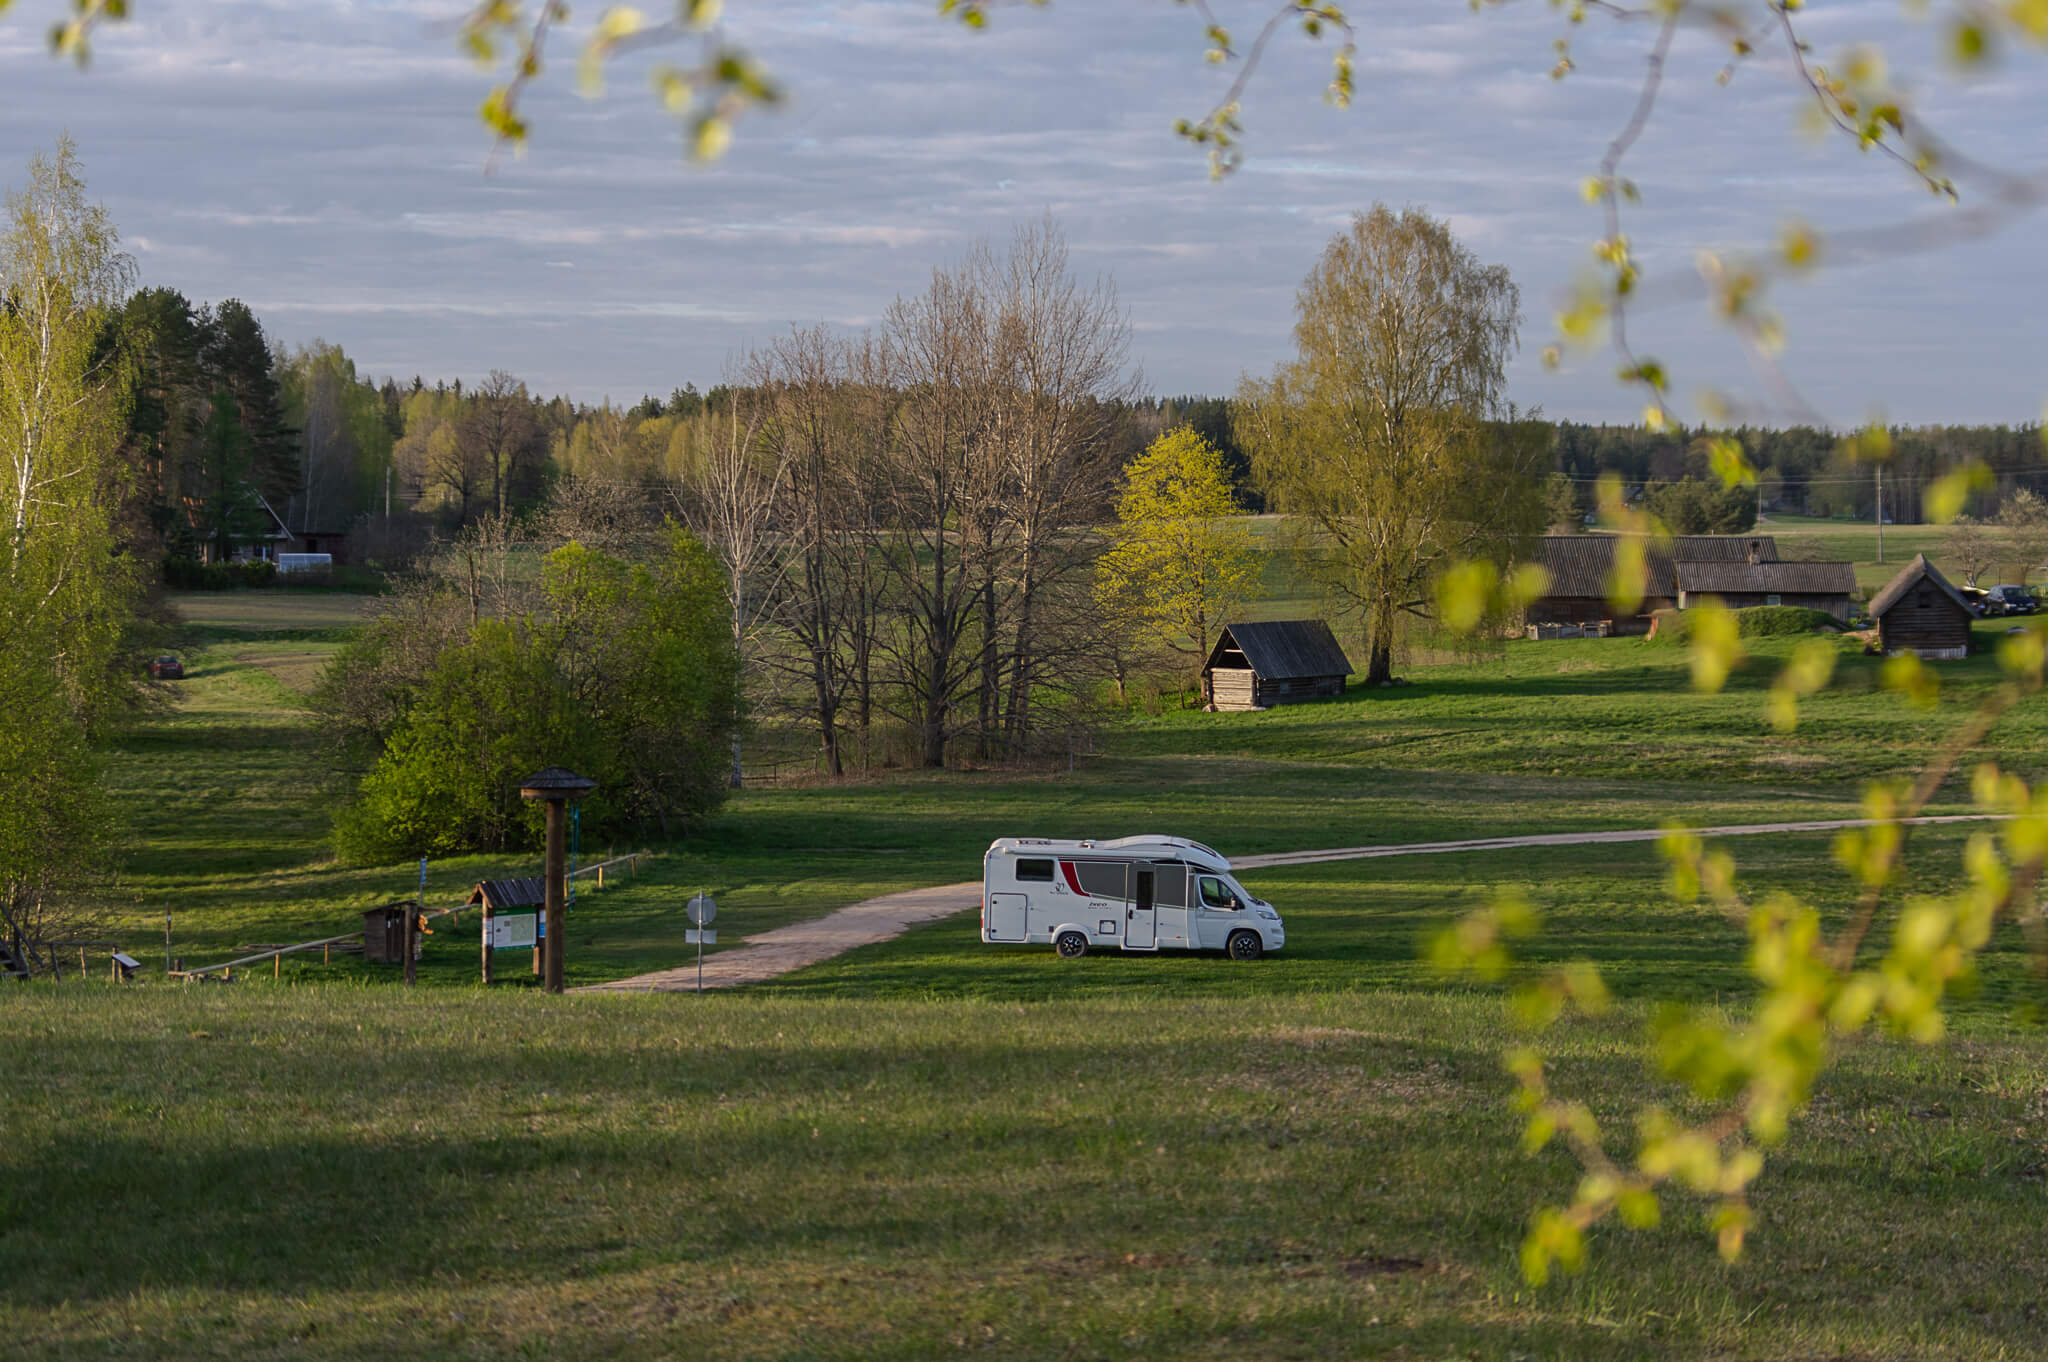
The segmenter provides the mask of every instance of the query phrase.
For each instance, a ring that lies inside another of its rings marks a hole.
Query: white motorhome
[[[992,843],[985,857],[981,926],[984,943],[1050,943],[1062,957],[1079,958],[1093,946],[1148,953],[1163,948],[1224,951],[1235,959],[1253,960],[1284,945],[1284,928],[1277,910],[1244,889],[1234,878],[1229,861],[1214,849],[1189,839],[1163,836],[1134,836],[1102,841],[1004,837]]]

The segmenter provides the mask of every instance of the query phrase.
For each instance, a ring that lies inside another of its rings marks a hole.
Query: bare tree
[[[633,483],[600,476],[571,476],[560,479],[551,490],[549,500],[537,526],[539,539],[552,546],[573,542],[614,557],[626,557],[648,544],[659,524],[658,503],[646,488]]]
[[[488,467],[493,510],[501,516],[506,511],[508,483],[538,457],[540,433],[524,383],[505,370],[492,370],[477,388],[461,425],[460,437],[468,458]]]
[[[1101,278],[1085,288],[1072,276],[1065,237],[1051,215],[1016,231],[1008,253],[989,279],[999,310],[998,330],[1005,382],[1001,427],[1001,513],[1015,527],[1012,578],[1015,584],[1001,687],[1004,745],[1013,752],[1025,742],[1032,727],[1031,698],[1034,687],[1083,650],[1089,628],[1055,630],[1046,599],[1086,573],[1094,557],[1074,528],[1101,512],[1112,470],[1108,466],[1115,409],[1135,394],[1141,379],[1127,368],[1130,332],[1112,281]]]
[[[727,601],[734,645],[744,679],[759,655],[758,639],[766,601],[774,596],[781,569],[773,536],[777,494],[789,455],[775,443],[759,440],[761,417],[758,401],[742,426],[739,401],[731,404],[726,442],[706,450],[703,458],[685,479],[672,487],[671,496],[687,524],[719,561],[725,572]],[[730,785],[736,789],[743,783],[742,735],[736,726],[731,739]]]
[[[794,331],[749,361],[745,379],[762,404],[762,441],[772,448],[778,468],[782,589],[775,602],[776,626],[788,645],[776,664],[801,689],[806,720],[817,728],[824,771],[836,776],[845,770],[844,738],[850,697],[855,707],[853,723],[862,734],[870,717],[865,705],[872,652],[873,499],[862,471],[874,463],[868,456],[879,423],[886,441],[886,414],[873,411],[862,373],[872,342],[843,340],[820,326]]]
[[[993,318],[978,277],[984,270],[985,246],[963,268],[937,270],[924,293],[895,301],[886,313],[885,338],[900,402],[884,489],[891,526],[882,560],[901,620],[877,642],[895,661],[904,717],[915,731],[918,761],[925,766],[940,767],[958,720],[955,712],[983,660],[970,645],[988,576],[982,558],[988,547],[991,480],[987,476],[995,434],[998,367]]]

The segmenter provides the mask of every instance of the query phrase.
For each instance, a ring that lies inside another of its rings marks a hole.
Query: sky
[[[1574,353],[1554,372],[1539,357],[1603,226],[1579,190],[1636,101],[1652,28],[1594,20],[1571,32],[1577,69],[1561,83],[1549,75],[1565,20],[1532,0],[1473,13],[1462,0],[1359,3],[1358,97],[1348,111],[1323,104],[1329,49],[1290,32],[1277,39],[1244,100],[1245,166],[1219,183],[1172,127],[1216,100],[1234,72],[1205,64],[1200,21],[1169,0],[1055,0],[1048,8],[1001,7],[981,33],[935,18],[935,0],[727,0],[725,28],[785,85],[786,106],[745,120],[726,159],[706,169],[687,164],[678,127],[650,95],[644,58],[615,69],[602,99],[576,93],[570,38],[530,100],[531,148],[490,168],[491,140],[473,114],[491,79],[458,53],[446,22],[462,4],[349,0],[134,0],[135,21],[102,30],[88,71],[49,57],[42,39],[58,0],[20,0],[0,22],[9,94],[0,129],[0,179],[19,184],[28,159],[69,131],[146,284],[175,286],[197,302],[241,297],[281,344],[339,343],[365,374],[473,379],[506,368],[538,391],[594,403],[717,383],[744,353],[795,326],[867,327],[970,247],[1051,213],[1066,232],[1076,273],[1115,281],[1147,392],[1222,394],[1289,357],[1294,293],[1329,239],[1375,202],[1428,208],[1484,261],[1510,267],[1525,314],[1509,397],[1558,420],[1637,420],[1643,399],[1617,382],[1611,351]],[[1787,329],[1782,385],[1757,372],[1697,295],[1699,252],[1768,248],[1793,216],[1829,231],[1959,215],[1879,158],[1803,129],[1805,101],[1789,62],[1765,54],[1719,85],[1726,47],[1690,32],[1676,43],[1655,117],[1624,168],[1643,196],[1626,226],[1646,279],[1630,338],[1671,372],[1679,415],[1698,419],[1697,393],[1721,391],[1762,422],[2018,423],[2039,420],[2048,387],[2048,261],[2040,216],[1910,254],[1843,259],[1773,295]],[[1897,0],[1834,0],[1807,11],[1817,61],[1875,38],[1931,126],[1982,163],[2032,173],[2048,116],[2048,70],[2032,55],[1964,80],[1939,61],[1939,28],[1905,19]],[[1219,18],[1249,33],[1274,0],[1212,0]]]

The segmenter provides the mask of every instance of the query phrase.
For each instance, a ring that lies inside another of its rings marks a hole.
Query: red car
[[[164,655],[156,658],[149,664],[148,673],[152,680],[183,680],[185,675],[181,660],[176,655]]]

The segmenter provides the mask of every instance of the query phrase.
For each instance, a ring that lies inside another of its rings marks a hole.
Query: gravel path
[[[819,919],[785,926],[746,939],[744,947],[706,955],[701,969],[704,989],[722,989],[760,982],[836,956],[859,946],[888,940],[921,923],[975,909],[980,902],[979,880],[889,894],[844,908]],[[1543,847],[1653,842],[1665,834],[1660,828],[1516,836],[1456,841],[1334,848],[1249,856],[1232,859],[1234,869],[1250,870],[1360,859]],[[695,991],[699,982],[695,960],[687,965],[586,987],[578,991],[644,993]],[[1874,819],[1848,819],[1723,826],[1693,830],[1703,837],[1822,832],[1873,825]],[[1991,815],[1924,816],[1906,821],[1917,826],[1982,821]]]

